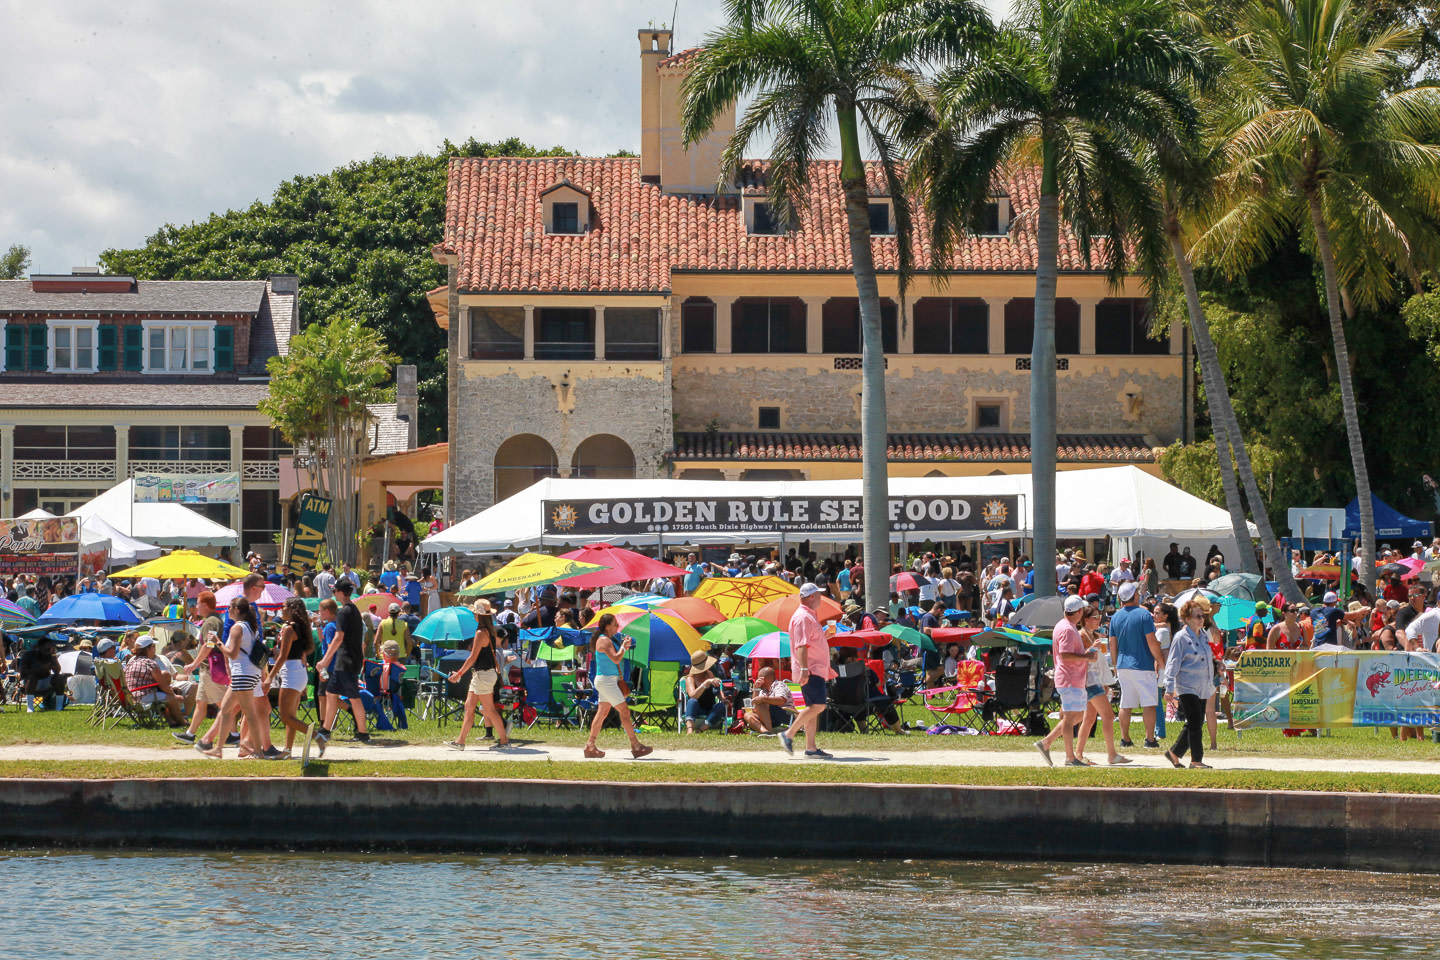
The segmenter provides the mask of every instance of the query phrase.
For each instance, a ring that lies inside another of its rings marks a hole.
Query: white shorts
[[[1127,669],[1116,670],[1121,689],[1120,708],[1131,709],[1138,707],[1155,707],[1158,703],[1158,673],[1154,671]]]
[[[1060,687],[1056,690],[1060,698],[1062,712],[1084,712],[1088,699],[1085,688]]]
[[[626,699],[620,689],[618,676],[596,676],[594,687],[601,702],[616,706],[626,703]]]
[[[308,687],[308,673],[302,660],[288,660],[283,663],[280,673],[280,690],[295,690],[303,692]]]

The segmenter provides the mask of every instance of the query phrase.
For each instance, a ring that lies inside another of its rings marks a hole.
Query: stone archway
[[[632,449],[624,440],[610,434],[597,434],[587,438],[577,446],[571,459],[570,477],[590,479],[632,479],[636,476],[635,459]]]
[[[544,478],[559,476],[558,459],[553,447],[543,438],[533,434],[520,434],[509,438],[497,449],[494,459],[495,489],[494,496],[497,503],[525,489]]]

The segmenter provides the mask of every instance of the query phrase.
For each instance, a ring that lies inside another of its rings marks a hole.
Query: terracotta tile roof
[[[763,272],[849,272],[850,260],[838,161],[814,161],[809,204],[797,229],[783,236],[750,236],[745,232],[740,195],[669,194],[640,180],[640,160],[632,158],[459,158],[449,161],[445,238],[437,252],[459,254],[459,288],[465,292],[670,292],[672,271]],[[1038,169],[1024,168],[1001,181],[1013,207],[1012,222],[1007,236],[969,238],[952,261],[955,272],[1034,272],[1036,256],[1033,222],[1039,187]],[[564,179],[590,192],[593,211],[589,233],[574,235],[547,235],[542,219],[541,192]],[[1087,271],[1074,238],[1062,232],[1059,261],[1062,272]],[[767,163],[755,161],[740,171],[739,189],[763,193]],[[892,272],[898,266],[894,238],[874,239],[877,269]],[[878,165],[868,164],[871,194],[887,194]],[[917,242],[917,266],[928,269],[931,251],[923,239]]]
[[[861,435],[846,433],[722,432],[676,432],[672,458],[677,461],[858,461],[861,457]],[[888,461],[898,462],[982,461],[987,462],[1028,462],[1031,457],[1028,434],[905,434],[888,435]],[[1110,462],[1131,463],[1154,462],[1154,452],[1141,435],[1107,434],[1071,434],[1059,436],[1057,454],[1059,462]]]
[[[670,68],[679,67],[687,65],[689,61],[704,49],[700,47],[695,47],[677,52],[661,60],[656,68]]]

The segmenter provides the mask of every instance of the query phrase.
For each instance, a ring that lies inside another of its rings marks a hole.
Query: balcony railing
[[[232,464],[227,460],[129,460],[129,477],[141,473],[157,473],[173,475],[195,475],[230,472]]]
[[[103,481],[114,482],[116,475],[115,462],[106,460],[13,460],[12,465],[12,477],[18,481]]]
[[[242,482],[279,482],[279,463],[275,461],[261,461],[245,460],[242,465]]]

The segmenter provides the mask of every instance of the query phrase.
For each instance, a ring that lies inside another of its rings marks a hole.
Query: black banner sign
[[[862,530],[862,509],[860,496],[801,496],[754,498],[735,497],[578,500],[547,500],[542,503],[545,534],[607,537],[631,534],[742,534],[859,535]],[[1000,496],[936,496],[890,497],[889,502],[890,531],[916,530],[934,533],[1012,530],[1017,522],[1018,495]]]

